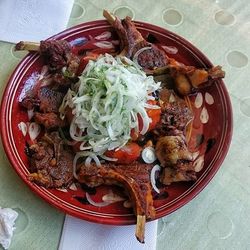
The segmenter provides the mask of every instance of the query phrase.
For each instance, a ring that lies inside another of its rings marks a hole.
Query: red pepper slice
[[[160,108],[158,109],[147,109],[146,111],[148,115],[149,119],[150,117],[152,121],[150,122],[149,127],[147,132],[151,131],[152,130],[156,127],[157,123],[159,123],[161,115],[161,110]],[[139,133],[136,133],[134,128],[133,130],[132,128],[130,136],[133,141],[134,141],[139,137]],[[143,126],[143,121],[140,115],[138,115],[138,118],[139,132],[142,130]],[[147,104],[156,105],[157,105],[157,101],[151,100],[147,102],[149,103]]]
[[[140,156],[142,149],[139,145],[133,142],[131,142],[129,143],[117,151],[115,150],[106,151],[105,154],[107,157],[114,158],[119,159],[113,163],[126,164],[130,164],[138,159]]]

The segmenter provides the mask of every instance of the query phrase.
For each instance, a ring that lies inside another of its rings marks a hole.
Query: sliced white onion
[[[26,123],[22,122],[21,121],[18,125],[19,130],[22,132],[23,136],[26,136],[27,132],[28,128],[27,130],[27,126]]]
[[[93,153],[91,153],[90,157],[94,160],[97,166],[100,167],[101,165],[100,161],[97,156]]]
[[[111,33],[112,32],[106,31],[101,34],[95,37],[96,40],[105,40],[110,38],[111,37]]]
[[[149,128],[149,123],[152,121],[151,118],[149,118],[145,110],[146,109],[141,109],[140,108],[139,113],[141,117],[143,122],[143,126],[141,132],[140,130],[140,134],[145,135]]]
[[[86,147],[82,146],[82,143],[79,148],[81,151],[92,149],[92,146],[84,146]]]
[[[79,159],[85,156],[88,156],[86,152],[86,154],[82,153],[76,153],[76,154],[73,160],[73,177],[74,175],[75,179],[78,179],[77,172],[76,174],[77,168],[77,163],[78,159]]]
[[[155,151],[153,147],[147,147],[143,149],[142,154],[142,158],[144,162],[149,164],[154,162],[156,159]]]
[[[97,202],[93,201],[90,195],[86,192],[86,198],[88,202],[92,205],[96,207],[100,207],[109,206],[107,205],[111,204],[111,202],[105,201],[101,202]]]
[[[130,200],[126,200],[125,202],[124,200],[123,206],[126,208],[131,208],[132,206],[132,202]]]
[[[202,93],[199,92],[196,96],[194,105],[196,105],[194,106],[198,109],[202,106],[203,102],[203,98]]]
[[[195,161],[194,164],[194,171],[196,172],[200,172],[202,169],[204,165],[204,155],[199,156]]]
[[[148,99],[152,92],[160,88],[160,83],[156,83],[152,76],[147,76],[134,62],[127,58],[123,57],[115,58],[108,54],[100,56],[96,61],[89,62],[80,78],[79,85],[75,90],[76,92],[71,91],[68,100],[72,100],[72,113],[74,116],[70,126],[70,136],[74,141],[89,142],[85,146],[81,145],[81,150],[85,150],[90,153],[95,153],[96,157],[91,157],[97,161],[97,157],[101,157],[105,150],[110,150],[122,148],[128,141],[131,137],[131,128],[139,133],[139,128],[138,116],[141,116],[143,127],[141,134],[145,134],[148,130],[151,120],[146,112],[146,108],[159,108],[157,105],[148,105]],[[105,79],[104,84],[102,79]]]
[[[172,46],[161,46],[165,51],[166,53],[171,54],[177,54],[178,53],[178,49],[176,47]]]
[[[39,80],[43,79],[45,75],[49,72],[49,69],[47,65],[44,65],[41,70],[41,72],[39,76]]]
[[[169,103],[172,103],[176,101],[176,99],[173,93],[171,93],[169,97]]]
[[[105,194],[102,198],[103,201],[113,203],[126,200],[125,198],[118,195],[112,192],[112,190],[107,194]]]
[[[139,55],[143,52],[147,50],[152,49],[151,45],[150,47],[144,47],[140,49],[134,54],[133,61],[138,65],[139,65],[138,60]]]
[[[104,155],[100,155],[101,158],[107,161],[116,161],[119,159],[115,158],[108,157]]]
[[[157,164],[152,168],[150,178],[151,180],[151,184],[154,190],[158,193],[160,193],[160,191],[156,186],[156,172],[161,170],[161,167]]]
[[[86,167],[90,167],[91,161],[92,161],[92,157],[88,156],[90,157],[87,157],[85,161],[85,165]]]
[[[41,130],[41,129],[40,125],[34,122],[33,122],[31,123],[30,124],[28,130],[29,135],[31,140],[35,140],[39,134]]]
[[[65,192],[65,193],[68,192],[67,189],[63,188],[56,188],[58,191]]]
[[[196,160],[200,153],[201,152],[197,151],[192,153],[192,157],[193,161]]]
[[[144,107],[148,109],[161,109],[161,107],[157,105],[153,105],[151,104],[145,103]],[[152,100],[156,100],[154,99],[156,98],[152,99]]]
[[[27,111],[28,115],[28,119],[31,120],[34,115],[34,109],[29,110]]]
[[[70,190],[77,191],[77,187],[75,183],[72,183],[70,187],[69,188]]]
[[[107,41],[104,41],[100,42],[96,42],[93,44],[100,48],[103,48],[110,49],[114,48],[114,46],[111,42]]]
[[[214,99],[212,95],[210,93],[206,92],[205,95],[205,100],[207,104],[212,105],[214,103]]]
[[[111,40],[112,44],[117,45],[119,45],[120,41],[118,40],[112,40],[112,42]]]

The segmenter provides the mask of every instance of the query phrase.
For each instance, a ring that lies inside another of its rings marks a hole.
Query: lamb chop
[[[40,43],[21,41],[20,42],[16,44],[15,49],[19,50],[38,51],[43,58],[45,62],[45,64],[49,66],[50,71],[58,71],[62,70],[63,67],[66,67],[68,72],[72,75],[76,75],[80,61],[79,57],[71,53],[71,45],[65,40],[50,40],[46,41],[41,41]]]
[[[95,165],[85,166],[81,166],[80,170],[78,174],[78,181],[87,185],[91,187],[95,187],[103,184],[110,185],[121,185],[125,188],[128,193],[130,198],[133,203],[135,213],[137,217],[136,233],[135,234],[138,240],[143,243],[144,241],[144,237],[145,225],[146,219],[153,219],[155,215],[155,212],[153,204],[153,198],[151,192],[152,189],[150,179],[150,170],[152,169],[152,165],[136,162],[130,165],[123,165],[121,164],[117,165],[109,163],[107,164],[103,164],[99,167]]]
[[[125,56],[129,58],[133,58],[137,57],[138,63],[145,69],[152,69],[156,67],[162,67],[168,64],[168,59],[164,51],[160,49],[155,45],[146,41],[142,36],[135,26],[130,17],[127,17],[121,21],[118,17],[113,16],[112,14],[105,10],[104,9],[103,15],[114,28],[119,36],[121,42],[120,50],[121,48],[120,56]],[[138,51],[141,51],[140,55],[138,55]]]

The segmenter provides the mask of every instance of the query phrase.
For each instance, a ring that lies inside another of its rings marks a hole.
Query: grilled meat
[[[49,66],[51,70],[55,70],[62,69],[65,65],[66,67],[68,59],[70,52],[71,54],[71,47],[69,43],[67,41],[63,40],[51,40],[49,41],[41,41],[40,44],[40,52],[45,61],[45,63]]]
[[[68,72],[72,75],[76,75],[80,61],[79,57],[71,53],[71,45],[65,40],[48,40],[46,41],[41,41],[39,45],[39,43],[30,42],[26,42],[22,41],[16,44],[15,49],[17,50],[21,50],[38,51],[44,60],[45,64],[49,66],[50,71],[61,71],[63,67],[67,68]]]
[[[44,126],[47,129],[53,129],[66,126],[67,124],[66,120],[62,120],[59,116],[58,114],[52,112],[48,113],[43,113],[35,112],[34,114],[34,118],[35,122],[39,124]]]
[[[31,174],[29,174],[28,178],[39,185],[43,186],[47,188],[55,188],[68,187],[72,183],[73,179],[73,175],[72,170],[74,154],[68,148],[64,148],[63,143],[59,136],[57,132],[53,132],[52,134],[47,134],[36,144],[31,145],[27,150],[30,161],[30,170]]]
[[[62,102],[63,98],[65,94],[61,92],[52,90],[52,89],[46,87],[42,87],[38,92],[38,94],[37,98],[38,98],[40,102],[39,107],[40,111],[44,113],[50,113],[48,112],[58,113],[59,108]]]
[[[136,236],[140,242],[144,242],[144,226],[146,218],[154,218],[155,214],[153,203],[153,198],[151,192],[152,188],[150,182],[150,171],[152,168],[152,166],[148,164],[144,164],[137,162],[130,165],[122,165],[104,164],[99,167],[95,165],[86,166],[82,166],[78,175],[78,181],[92,187],[98,186],[103,184],[114,185],[122,185],[127,191],[134,205],[134,210],[137,217],[137,225]]]
[[[52,88],[47,87],[43,87],[37,86],[37,88],[35,87],[27,93],[25,97],[20,102],[22,106],[30,110],[30,109],[34,109],[38,108],[42,113],[53,112],[58,113],[58,110],[65,94],[61,92],[50,89]]]
[[[127,16],[125,19],[121,20],[117,17],[112,16],[110,13],[104,11],[104,15],[116,31],[121,41],[120,46],[120,51],[121,49],[120,55],[125,56],[129,58],[134,58],[139,50],[142,52],[137,56],[137,62],[145,69],[153,69],[157,67],[163,67],[168,64],[167,56],[166,56],[165,52],[160,49],[155,45],[146,41],[142,36],[135,26],[134,22],[132,22],[131,18]],[[144,48],[145,50],[140,50]]]
[[[147,42],[142,36],[129,16],[122,20],[105,10],[104,9],[103,15],[114,28],[116,31],[120,39],[121,50],[120,55],[136,59],[139,65],[149,74],[158,75],[169,73],[174,79],[176,92],[184,96],[196,91],[199,88],[208,86],[214,83],[214,80],[224,78],[225,72],[221,68],[221,66],[212,67],[211,69],[198,69],[193,66],[188,66],[175,60],[174,58],[169,58],[164,51],[159,48],[154,44]],[[136,53],[140,51],[140,54]]]
[[[185,101],[177,96],[174,92],[165,88],[164,88],[160,91],[159,95],[161,102],[161,118],[154,131],[155,135],[161,135],[159,136],[168,135],[176,135],[176,129],[178,134],[179,132],[177,131],[182,131],[185,135],[185,130],[187,126],[188,123],[191,122],[194,117],[193,113],[187,105]]]
[[[194,171],[183,171],[176,169],[168,167],[167,167],[163,169],[163,172],[160,177],[160,182],[166,185],[170,185],[171,183],[185,181],[194,181],[197,179],[196,172]]]
[[[193,165],[189,166],[193,159],[192,155],[193,154],[188,151],[185,139],[185,137],[181,135],[176,135],[174,136],[164,136],[159,138],[156,144],[156,155],[161,164],[162,167],[173,167],[178,169],[182,169],[183,168],[183,164],[187,163],[190,168]]]

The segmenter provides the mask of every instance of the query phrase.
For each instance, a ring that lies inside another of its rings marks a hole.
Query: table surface
[[[102,9],[106,8],[121,17],[128,15],[134,19],[155,24],[174,32],[184,37],[205,53],[214,64],[222,65],[226,73],[225,82],[231,98],[234,116],[234,131],[231,146],[228,154],[219,171],[210,183],[196,198],[180,209],[170,215],[159,220],[157,238],[157,250],[173,249],[239,249],[250,250],[250,163],[249,159],[250,141],[250,86],[249,82],[250,62],[250,2],[246,0],[170,0],[166,1],[160,0],[154,5],[151,1],[107,0],[102,1],[94,0],[76,0],[71,15],[68,25],[69,27],[79,23],[102,18]],[[13,170],[5,154],[1,143],[0,148],[0,207],[10,207],[16,209],[19,213],[19,217],[16,223],[16,229],[10,249],[57,249],[64,220],[64,214],[49,205],[30,191]],[[10,75],[25,53],[17,53],[13,50],[14,44],[0,42],[0,89],[1,97]]]

